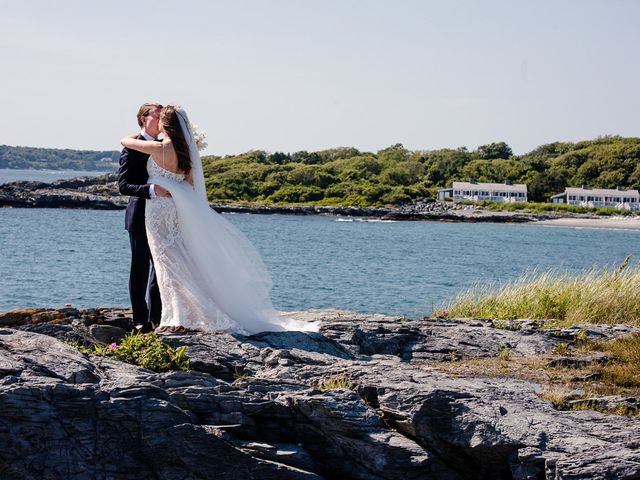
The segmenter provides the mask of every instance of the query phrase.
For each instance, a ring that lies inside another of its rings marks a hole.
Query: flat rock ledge
[[[296,318],[322,321],[320,333],[280,332],[246,336],[224,333],[164,334],[163,338],[173,346],[186,346],[193,371],[156,373],[108,358],[84,354],[66,342],[100,344],[119,339],[131,326],[130,311],[116,308],[75,309],[21,310],[0,314],[0,479],[384,479],[640,479],[640,419],[585,411],[558,411],[539,397],[539,386],[515,379],[450,377],[432,367],[438,362],[451,361],[453,357],[494,357],[506,345],[514,356],[531,356],[550,352],[556,344],[574,338],[582,328],[593,338],[607,339],[638,332],[623,325],[593,326],[540,330],[535,322],[521,321],[516,329],[496,328],[492,321],[475,319],[408,319],[331,310],[289,313]],[[332,380],[337,388],[318,388]]]

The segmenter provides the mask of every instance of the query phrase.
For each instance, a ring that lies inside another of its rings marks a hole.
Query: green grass
[[[348,376],[343,373],[337,373],[339,374],[334,374],[324,377],[317,382],[316,388],[323,392],[336,389],[345,389],[349,390],[353,388],[354,384]]]
[[[498,357],[499,359],[504,361],[508,361],[510,358],[510,349],[507,345],[503,345],[499,348]]]
[[[457,296],[446,309],[451,317],[470,317],[509,320],[521,318],[536,319],[553,319],[564,325],[571,325],[579,323],[622,323],[640,326],[640,265],[629,266],[629,257],[616,269],[593,269],[581,275],[570,274],[565,272],[549,271],[541,273],[531,272],[514,281],[496,289],[482,285],[475,287]]]
[[[440,369],[460,375],[521,378],[537,383],[545,388],[540,397],[551,402],[558,410],[594,410],[609,414],[633,416],[640,415],[638,407],[629,402],[599,399],[603,396],[638,397],[640,393],[640,334],[631,334],[608,341],[593,340],[585,329],[580,329],[572,340],[558,343],[550,354],[529,358],[511,356],[509,350],[503,346],[494,358],[468,359],[440,364]],[[485,286],[474,288],[456,298],[446,307],[447,317],[472,317],[492,319],[494,328],[512,330],[519,323],[512,321],[519,318],[554,320],[540,323],[550,325],[572,325],[580,323],[620,323],[640,326],[640,265],[629,266],[629,256],[616,269],[593,269],[579,276],[560,272],[532,272],[515,281],[495,290]],[[607,358],[607,362],[591,364],[577,369],[551,366],[548,359],[563,355],[590,357],[594,351],[602,352]],[[576,395],[578,389],[584,393]]]
[[[484,201],[477,204],[492,211],[521,211],[527,213],[547,213],[551,212],[564,213],[589,213],[606,216],[615,215],[623,215],[627,216],[634,215],[634,213],[626,210],[621,210],[610,207],[592,208],[570,205],[563,203],[516,202],[512,203],[500,203]]]
[[[615,360],[605,365],[601,366],[597,369],[602,375],[603,381],[622,387],[633,388],[640,388],[640,334],[632,334],[614,340],[603,342],[589,342],[584,348],[603,352]]]

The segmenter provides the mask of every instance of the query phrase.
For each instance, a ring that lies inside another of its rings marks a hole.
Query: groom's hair
[[[147,116],[154,110],[158,108],[163,108],[162,104],[156,103],[150,103],[145,103],[138,109],[137,118],[138,124],[141,128],[143,125],[143,118]]]

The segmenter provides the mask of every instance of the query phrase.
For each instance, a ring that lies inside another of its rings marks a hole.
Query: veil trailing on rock
[[[176,207],[179,224],[186,249],[197,272],[193,272],[202,283],[203,289],[224,315],[242,330],[249,332],[294,330],[313,331],[318,329],[317,324],[299,321],[279,316],[272,306],[270,295],[272,284],[271,278],[258,252],[244,234],[209,206],[207,196],[202,164],[194,133],[186,113],[181,107],[176,110],[185,139],[188,143],[192,169],[193,188],[186,182],[178,182],[165,177],[154,177],[148,182],[158,184],[170,191]],[[221,312],[211,312],[212,318]]]

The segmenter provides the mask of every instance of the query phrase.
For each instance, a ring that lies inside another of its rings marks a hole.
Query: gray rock
[[[92,339],[96,342],[105,345],[120,341],[124,338],[126,334],[125,330],[116,326],[108,325],[100,325],[94,324],[89,327],[89,333]]]
[[[562,338],[525,322],[515,328],[495,328],[493,322],[474,319],[414,320],[333,311],[295,312],[297,318],[322,321],[321,333],[278,332],[247,336],[222,333],[162,335],[173,347],[186,346],[194,370],[159,374],[108,358],[84,354],[60,340],[113,330],[105,318],[126,318],[126,311],[97,309],[70,313],[66,319],[55,318],[48,323],[43,316],[34,324],[17,315],[15,328],[0,328],[0,477],[9,479],[116,478],[330,479],[599,478],[631,479],[640,477],[640,419],[587,411],[559,411],[538,397],[539,386],[514,379],[452,378],[429,367],[433,362],[450,361],[452,350],[462,357],[495,357],[501,345],[508,345],[514,355],[525,356],[550,352]],[[603,408],[638,407],[637,398],[603,398]],[[626,329],[595,329],[593,334],[612,339]]]
[[[78,344],[87,347],[97,344],[91,340],[84,329],[76,328],[72,325],[64,324],[38,323],[40,324],[29,324],[16,327],[21,330],[38,333],[56,338],[64,342]]]

